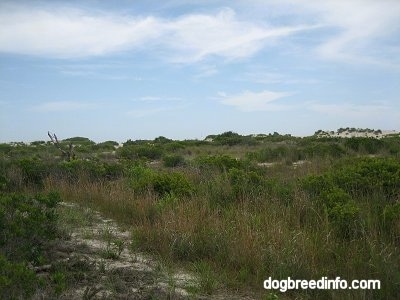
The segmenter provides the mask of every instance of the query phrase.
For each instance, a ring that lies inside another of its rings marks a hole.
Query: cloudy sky
[[[0,142],[46,140],[48,131],[54,132],[61,138],[84,136],[96,141],[138,139],[152,139],[161,135],[175,139],[198,138],[230,130],[243,134],[278,132],[301,136],[313,134],[317,129],[334,130],[340,127],[353,127],[400,130],[400,1],[396,0],[274,0],[182,0],[160,1],[151,0],[88,1],[13,1],[1,0],[0,5]]]

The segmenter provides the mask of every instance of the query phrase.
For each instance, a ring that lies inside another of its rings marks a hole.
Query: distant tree
[[[155,144],[156,143],[158,143],[162,144],[172,142],[172,140],[167,138],[163,136],[160,136],[154,139]]]

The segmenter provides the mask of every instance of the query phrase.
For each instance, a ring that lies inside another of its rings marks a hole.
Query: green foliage
[[[163,136],[160,136],[154,139],[154,143],[164,144],[172,142],[172,140],[167,138]]]
[[[94,150],[107,151],[111,151],[115,150],[115,147],[119,145],[117,142],[113,141],[104,141],[106,142],[99,143],[95,145],[93,145],[92,149]]]
[[[384,142],[381,140],[373,138],[356,137],[352,137],[345,140],[344,145],[348,148],[356,152],[358,152],[363,151],[369,154],[374,154],[379,153],[377,152],[384,148]]]
[[[28,268],[25,263],[17,263],[10,261],[4,256],[0,252],[0,299],[27,299],[33,296],[38,283],[38,281],[34,272],[34,271]]]
[[[216,168],[222,171],[231,169],[232,168],[240,168],[244,167],[244,163],[241,161],[227,155],[217,155],[213,156],[208,156],[198,157],[196,160],[197,164],[202,168],[207,167]]]
[[[350,195],[341,189],[336,187],[328,191],[322,192],[321,199],[325,207],[330,221],[338,234],[344,237],[350,237],[357,233],[358,229],[359,221],[359,209],[356,204],[352,199]]]
[[[400,161],[389,158],[360,158],[362,159],[345,160],[330,171],[322,175],[312,175],[302,179],[302,184],[303,188],[312,194],[317,195],[335,186],[341,188],[345,191],[354,196],[362,196],[366,194],[370,194],[382,192],[386,199],[389,200],[399,194],[400,178]]]
[[[194,189],[193,186],[185,176],[184,174],[176,172],[155,171],[142,165],[138,165],[131,168],[130,172],[131,180],[131,184],[134,189],[140,192],[148,190],[152,190],[162,197],[168,194],[172,194],[180,196],[190,195]]]
[[[57,271],[52,274],[51,275],[51,280],[54,286],[55,293],[59,296],[66,288],[67,284],[66,280],[66,276],[64,272],[60,271]]]
[[[63,143],[67,142],[68,144],[70,143],[82,145],[93,145],[96,143],[94,142],[88,138],[84,137],[71,137],[73,138],[69,138],[62,140],[62,144]]]
[[[7,189],[9,185],[9,181],[5,175],[1,174],[0,175],[0,192],[3,191],[5,191]]]
[[[73,160],[68,162],[66,161],[60,163],[59,167],[61,171],[65,177],[71,180],[78,180],[81,178],[86,176],[87,178],[92,180],[105,179],[116,179],[122,176],[124,172],[124,168],[122,164],[101,162],[92,160]]]
[[[200,290],[206,294],[210,294],[217,288],[218,282],[212,266],[206,261],[198,261],[193,263],[193,268],[195,272],[199,275],[199,280]]]
[[[235,198],[244,198],[248,196],[254,197],[260,195],[264,190],[266,182],[264,178],[255,172],[253,171],[247,171],[240,169],[235,168],[231,168],[228,173],[229,178]]]
[[[324,143],[318,142],[306,147],[302,150],[306,155],[308,158],[325,157],[333,157],[337,158],[343,156],[345,153],[345,151],[339,144],[335,143]]]
[[[173,142],[171,142],[164,145],[163,148],[168,152],[174,152],[180,149],[184,149],[187,143],[188,142],[175,141]]]
[[[400,162],[396,160],[388,158],[360,158],[362,159],[345,160],[335,166],[335,167],[321,175],[310,175],[301,180],[302,187],[326,210],[329,220],[339,234],[348,237],[360,232],[360,224],[365,223],[372,227],[371,222],[377,222],[376,218],[383,215],[387,232],[397,213],[397,208],[396,204],[392,205],[390,203],[399,196],[400,176]],[[368,213],[361,214],[360,206],[363,200],[361,200],[377,194],[376,201],[374,198],[373,213],[373,217]]]
[[[184,157],[181,155],[167,155],[163,157],[163,163],[165,167],[176,167],[184,164],[185,162]]]
[[[57,215],[55,209],[60,200],[58,194],[50,193],[47,195],[39,195],[33,196],[22,194],[0,194],[0,299],[26,299],[30,298],[38,287],[40,280],[36,277],[35,272],[27,265],[39,265],[45,263],[45,249],[49,242],[57,237],[58,233],[57,228]]]
[[[136,159],[146,159],[153,160],[160,159],[162,156],[163,152],[162,148],[158,145],[153,145],[149,144],[145,145],[130,145],[132,144],[125,145],[125,143],[123,147],[117,149],[117,155],[121,158],[133,160]]]
[[[14,194],[8,195],[2,195],[0,198],[0,222],[1,226],[0,239],[0,251],[9,259],[20,261],[27,260],[34,263],[40,263],[42,258],[43,241],[55,238],[56,234],[56,221],[57,217],[55,208],[59,200],[59,194],[51,193],[46,196],[42,195],[32,196]]]
[[[289,153],[289,148],[284,146],[278,146],[280,147],[272,148],[265,148],[256,153],[255,154],[255,159],[260,162],[264,162],[280,160],[286,157]]]
[[[171,193],[167,193],[169,194],[166,194],[158,200],[157,204],[156,205],[157,208],[160,212],[167,208],[171,208],[175,206],[179,201],[179,198],[175,195]]]
[[[243,138],[238,134],[234,132],[230,131],[217,135],[209,136],[206,138],[212,138],[214,142],[216,142],[222,145],[227,145],[231,146],[236,145],[241,143]]]
[[[387,230],[395,232],[400,232],[400,202],[396,202],[398,203],[390,204],[386,205],[383,211],[383,215],[384,225],[385,225]]]
[[[175,172],[171,173],[164,172],[155,174],[157,175],[153,177],[153,181],[152,183],[154,191],[161,196],[168,194],[172,194],[180,196],[190,195],[193,190],[193,186],[187,179],[184,174]]]
[[[345,161],[343,166],[340,166],[331,173],[332,180],[339,186],[354,195],[361,195],[367,193],[371,193],[382,192],[388,201],[397,195],[399,195],[400,177],[400,161],[389,158],[365,158],[351,161]]]
[[[0,153],[4,155],[8,154],[12,149],[13,147],[9,144],[4,143],[0,143]]]
[[[24,159],[21,159],[18,163],[23,175],[23,181],[24,181],[26,185],[35,185],[40,186],[43,184],[43,180],[48,174],[48,169],[46,165],[41,160],[33,158],[28,158]]]

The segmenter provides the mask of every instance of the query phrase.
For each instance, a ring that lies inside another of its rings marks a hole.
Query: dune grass
[[[366,191],[358,190],[350,196],[357,209],[347,211],[348,205],[337,206],[330,210],[330,205],[321,204],[318,196],[307,191],[301,183],[302,179],[329,173],[329,161],[315,161],[295,169],[290,165],[283,164],[264,170],[252,171],[244,169],[243,173],[234,168],[229,170],[203,170],[188,166],[174,171],[184,175],[194,187],[189,194],[174,194],[174,189],[168,186],[166,194],[156,193],[151,177],[145,189],[136,190],[129,175],[116,181],[95,181],[82,179],[79,183],[48,179],[44,187],[49,190],[58,190],[65,201],[73,201],[99,210],[104,214],[131,228],[133,239],[132,243],[135,249],[153,253],[168,261],[183,264],[197,272],[203,279],[203,292],[211,293],[216,289],[224,286],[237,291],[249,290],[260,295],[269,295],[269,291],[263,291],[262,284],[265,278],[284,279],[288,277],[302,279],[319,279],[324,276],[331,278],[340,277],[349,281],[355,279],[381,279],[382,290],[356,291],[289,291],[279,297],[351,299],[357,298],[374,299],[392,299],[400,290],[400,278],[399,223],[394,218],[389,225],[383,223],[383,210],[396,202],[395,198],[388,199],[383,191],[376,190],[376,194],[370,194]],[[150,172],[162,172],[149,168]],[[393,193],[390,197],[399,197]],[[388,204],[382,204],[384,198]]]

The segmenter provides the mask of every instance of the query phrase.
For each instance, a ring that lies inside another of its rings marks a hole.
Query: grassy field
[[[262,299],[395,299],[400,293],[400,136],[392,136],[381,139],[365,138],[296,138],[288,135],[244,136],[229,132],[213,136],[213,141],[175,141],[160,137],[152,141],[127,141],[121,148],[111,141],[97,144],[85,138],[77,138],[61,142],[65,150],[71,141],[75,146],[76,160],[65,162],[59,150],[50,143],[38,141],[30,145],[22,144],[0,144],[0,183],[2,199],[7,199],[16,192],[28,195],[56,193],[61,200],[92,208],[113,219],[132,232],[132,248],[151,253],[172,265],[183,266],[199,275],[202,293],[211,294],[218,289],[225,288],[242,293],[248,291]],[[380,290],[292,290],[285,293],[263,290],[263,281],[269,277],[276,279],[319,279],[325,276],[333,280],[338,276],[349,281],[356,279],[380,279],[382,286]],[[16,259],[10,256],[7,243],[19,241],[5,239],[6,233],[3,229],[1,248],[4,264],[14,264],[33,260],[29,257]],[[11,200],[2,200],[1,219],[3,223],[10,218],[6,205]],[[5,279],[12,275],[2,274]]]

